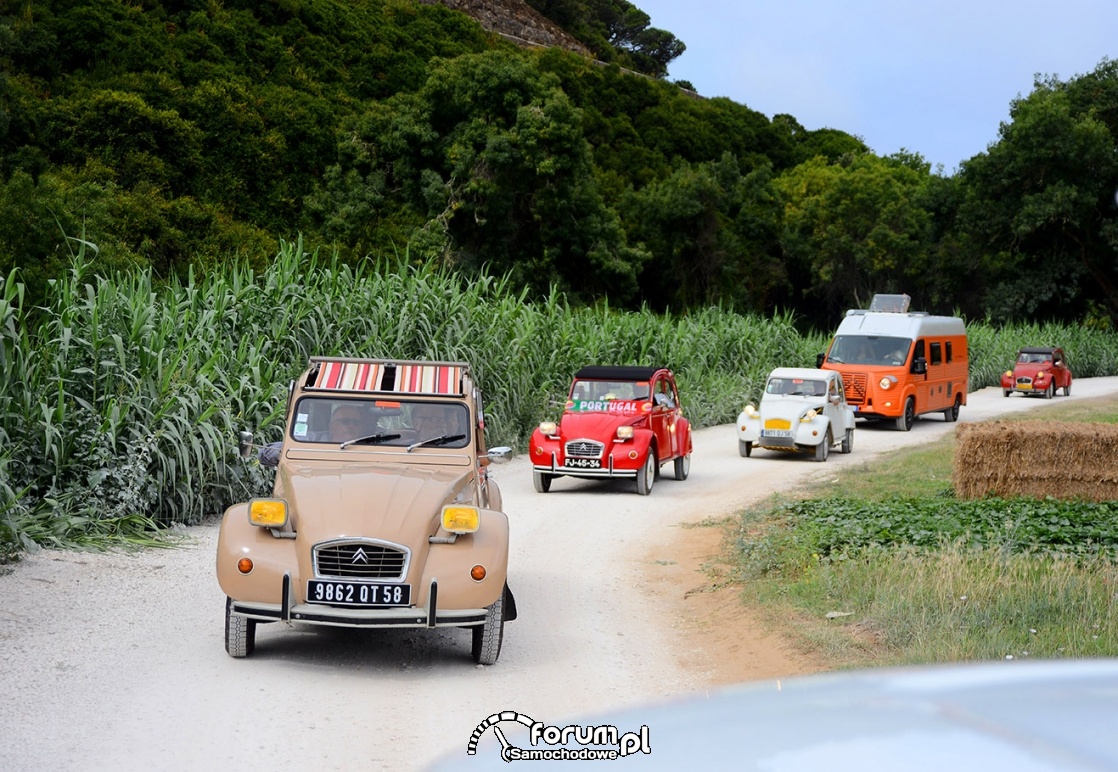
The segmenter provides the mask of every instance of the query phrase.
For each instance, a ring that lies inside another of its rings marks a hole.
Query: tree
[[[754,310],[765,309],[776,288],[783,282],[783,273],[775,256],[776,235],[781,205],[771,186],[771,170],[766,166],[743,178],[738,161],[728,152],[717,162],[693,164],[680,163],[671,175],[627,196],[624,210],[632,241],[639,238],[653,255],[641,278],[642,297],[652,308],[684,308],[723,303]]]
[[[804,288],[797,305],[808,310],[808,315],[826,327],[849,306],[864,307],[875,292],[913,292],[929,273],[928,254],[930,215],[917,202],[925,177],[901,160],[880,158],[866,153],[843,163],[830,163],[819,156],[782,174],[775,182],[785,203],[782,244],[794,285]]]
[[[1118,321],[1118,241],[1114,195],[1118,185],[1118,63],[1105,61],[1092,73],[1065,84],[1054,78],[1037,78],[1032,93],[1011,103],[1010,122],[1001,125],[998,142],[987,151],[964,163],[962,174],[968,192],[958,219],[995,277],[987,298],[988,310],[1002,318],[1078,318],[1086,301],[1103,304],[1113,320]]]
[[[609,295],[623,302],[634,295],[643,253],[626,245],[617,214],[605,205],[597,189],[590,148],[582,133],[580,114],[558,87],[557,79],[542,75],[528,59],[506,52],[493,52],[436,63],[426,84],[415,94],[402,94],[371,110],[355,123],[339,151],[344,163],[330,171],[335,201],[360,201],[363,187],[375,198],[386,187],[399,191],[409,210],[418,213],[424,221],[423,233],[412,241],[412,249],[429,250],[450,265],[472,272],[485,264],[542,293],[553,283],[589,298]]]
[[[649,26],[651,21],[649,15],[626,0],[527,0],[529,5],[570,33],[593,51],[598,59],[618,64],[658,78],[666,76],[669,63],[683,54],[687,47],[670,32]]]

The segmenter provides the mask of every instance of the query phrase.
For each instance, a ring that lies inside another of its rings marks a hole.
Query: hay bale
[[[956,444],[953,469],[953,484],[957,497],[971,499],[994,495],[1004,497],[1024,496],[1099,501],[1118,501],[1118,425],[1064,422],[992,422],[960,424],[956,429]]]

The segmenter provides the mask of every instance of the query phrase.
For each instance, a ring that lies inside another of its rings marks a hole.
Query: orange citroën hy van
[[[962,319],[909,311],[909,295],[875,295],[869,310],[849,310],[841,322],[827,352],[817,356],[817,367],[842,372],[847,400],[860,418],[893,420],[898,430],[909,431],[917,415],[940,412],[948,422],[957,420],[960,407],[966,404],[968,377],[968,352],[966,332]]]

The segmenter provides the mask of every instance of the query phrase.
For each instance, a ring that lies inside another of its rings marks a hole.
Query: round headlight
[[[539,429],[542,434],[549,436],[555,435],[557,430],[557,426],[555,422],[551,421],[544,421],[539,424]]]
[[[880,379],[879,384],[880,388],[884,389],[888,389],[897,382],[896,376],[887,376]]]
[[[815,409],[811,409],[805,413],[801,419],[802,422],[809,422],[813,420],[818,414]]]
[[[1010,377],[1010,379],[1013,375],[1013,372],[1014,371],[1008,370],[1004,373],[1005,377]]]
[[[745,408],[744,411],[748,416],[752,417],[756,416],[757,410],[752,404],[748,404]]]

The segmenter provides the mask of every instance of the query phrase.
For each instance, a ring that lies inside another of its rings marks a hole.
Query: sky
[[[669,80],[689,80],[702,96],[729,98],[769,117],[786,112],[807,129],[835,128],[859,137],[877,154],[884,157],[902,149],[919,154],[936,169],[951,175],[961,162],[983,152],[999,138],[999,126],[1008,120],[1012,100],[1031,94],[1036,75],[1067,81],[1095,70],[1104,59],[1118,59],[1118,0],[749,0],[629,0],[650,16],[650,26],[670,31],[688,47],[669,67]]]

